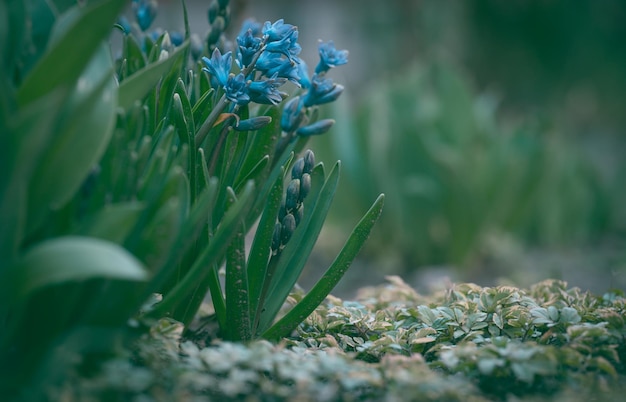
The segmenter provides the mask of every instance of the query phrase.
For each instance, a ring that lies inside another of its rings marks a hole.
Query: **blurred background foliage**
[[[337,126],[327,135],[314,140],[311,147],[324,159],[343,159],[346,178],[341,185],[349,188],[332,211],[335,225],[322,240],[331,250],[347,221],[380,191],[387,193],[387,206],[363,262],[367,273],[354,269],[346,287],[370,283],[389,273],[415,274],[418,288],[433,277],[439,284],[443,275],[488,285],[504,277],[523,285],[550,276],[569,280],[570,284],[600,291],[609,287],[626,288],[626,208],[625,175],[626,115],[623,102],[626,89],[626,3],[619,0],[510,0],[419,0],[357,1],[256,0],[234,2],[233,15],[240,21],[253,14],[259,20],[282,18],[299,26],[304,49],[315,49],[316,40],[333,38],[339,47],[350,49],[350,66],[339,74],[347,89],[341,103],[327,113],[337,119]],[[195,15],[192,24],[205,24],[202,15]],[[304,55],[303,60],[314,60],[316,55]]]

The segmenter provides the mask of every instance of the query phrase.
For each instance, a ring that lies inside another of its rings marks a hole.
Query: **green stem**
[[[201,146],[206,137],[225,107],[228,101],[226,98],[225,93],[220,99],[217,104],[212,110],[210,114],[203,124],[200,128],[195,136],[195,142],[196,146]]]

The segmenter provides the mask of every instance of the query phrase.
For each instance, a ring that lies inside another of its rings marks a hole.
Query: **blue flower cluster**
[[[273,23],[266,22],[262,25],[251,20],[245,22],[236,40],[236,48],[234,56],[232,50],[222,54],[219,49],[215,49],[210,58],[203,56],[204,70],[209,73],[212,85],[223,89],[225,98],[237,105],[245,105],[251,102],[278,105],[287,95],[279,90],[288,80],[306,91],[303,95],[294,97],[285,105],[281,122],[281,129],[287,134],[310,135],[319,134],[328,130],[332,124],[333,120],[323,120],[304,127],[300,124],[307,123],[305,110],[310,107],[334,101],[339,97],[344,88],[324,76],[331,68],[348,63],[348,54],[347,50],[337,50],[332,41],[326,43],[320,42],[319,49],[320,60],[312,77],[309,76],[306,63],[298,57],[302,49],[298,42],[298,32],[297,27],[281,19]],[[239,72],[233,74],[233,55]]]

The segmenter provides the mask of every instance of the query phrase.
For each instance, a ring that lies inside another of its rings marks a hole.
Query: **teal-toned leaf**
[[[75,7],[67,11],[59,20],[53,29],[47,51],[30,72],[19,89],[17,95],[18,104],[24,105],[63,85],[71,86],[76,82],[85,68],[92,60],[92,56],[101,50],[100,44],[110,33],[114,22],[127,2],[124,0],[104,0],[91,3],[84,7]]]
[[[119,106],[125,108],[129,108],[136,101],[140,101],[157,85],[164,75],[170,71],[176,63],[180,63],[190,42],[187,40],[173,52],[167,58],[150,64],[124,80],[119,87]]]
[[[112,64],[109,50],[102,44],[81,76],[63,109],[60,125],[56,127],[56,135],[42,156],[37,167],[37,174],[33,176],[30,184],[28,224],[30,228],[37,226],[50,208],[59,208],[72,197],[92,168],[104,152],[111,136],[115,119],[117,85],[112,74]]]
[[[26,253],[12,270],[9,281],[2,284],[3,290],[13,295],[14,300],[22,299],[38,289],[70,281],[80,281],[95,278],[105,278],[128,281],[144,281],[148,278],[148,274],[142,265],[136,258],[123,248],[110,242],[93,238],[69,236],[46,241],[35,246]]]
[[[323,276],[303,299],[299,303],[274,325],[262,335],[267,339],[277,339],[281,337],[287,336],[307,317],[312,313],[332,290],[343,276],[367,239],[374,225],[381,214],[384,202],[384,195],[381,194],[368,211],[356,226],[339,254]]]

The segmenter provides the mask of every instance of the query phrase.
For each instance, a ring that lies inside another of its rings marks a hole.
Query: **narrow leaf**
[[[274,340],[288,335],[305,319],[309,316],[332,290],[343,276],[349,267],[367,239],[374,225],[381,214],[384,202],[384,195],[381,194],[377,199],[372,206],[356,226],[339,254],[324,275],[307,295],[282,318],[263,334],[263,338]]]
[[[180,61],[189,43],[188,39],[165,59],[150,64],[124,80],[119,87],[119,106],[123,108],[129,108],[136,101],[142,100],[148,93],[152,89],[157,85],[159,81],[175,64]]]

